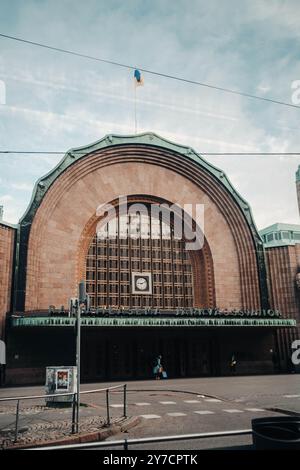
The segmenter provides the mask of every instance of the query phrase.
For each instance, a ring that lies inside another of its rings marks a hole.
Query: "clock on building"
[[[132,272],[132,293],[135,294],[145,294],[150,295],[152,292],[152,290],[151,273],[146,273]]]

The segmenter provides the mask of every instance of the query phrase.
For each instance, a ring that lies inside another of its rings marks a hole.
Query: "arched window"
[[[179,307],[193,307],[193,276],[191,260],[189,254],[185,249],[185,241],[173,233],[172,226],[150,213],[129,215],[119,214],[99,229],[93,238],[89,248],[86,260],[86,275],[87,291],[91,297],[91,307],[137,308],[150,307],[165,309],[173,309]],[[148,274],[151,278],[152,293],[136,295],[132,288],[132,276],[135,272]]]

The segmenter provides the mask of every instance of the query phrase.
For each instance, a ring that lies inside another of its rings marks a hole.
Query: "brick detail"
[[[4,339],[5,323],[6,314],[10,309],[11,291],[11,287],[13,267],[13,261],[15,229],[7,226],[0,223],[0,339]]]
[[[214,279],[215,301],[218,308],[260,308],[260,296],[255,246],[250,228],[240,208],[222,184],[207,171],[187,159],[171,151],[148,146],[134,145],[126,145],[100,150],[86,156],[76,162],[58,177],[46,194],[33,220],[29,239],[27,269],[26,300],[26,310],[45,309],[49,304],[66,305],[69,297],[76,295],[76,287],[80,277],[80,266],[86,254],[88,243],[82,239],[97,220],[96,211],[100,204],[116,199],[120,195],[148,195],[177,203],[181,206],[193,203],[203,203],[205,207],[205,235],[211,254],[212,264],[205,275]]]
[[[288,318],[293,318],[297,320],[297,328],[293,329],[284,329],[278,332],[278,347],[280,352],[281,358],[286,360],[291,351],[291,344],[294,339],[299,339],[300,335],[300,292],[297,288],[295,282],[296,274],[300,269],[300,243],[293,246],[274,247],[266,249],[266,259],[268,271],[269,290],[271,307],[280,310],[283,315]]]

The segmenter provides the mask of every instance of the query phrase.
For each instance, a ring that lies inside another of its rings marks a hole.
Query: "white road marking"
[[[145,415],[141,415],[139,416],[145,419],[154,419],[161,418],[161,416],[159,415],[151,414],[147,414]]]
[[[172,401],[161,401],[158,403],[165,405],[172,405],[177,403],[173,401]]]
[[[243,413],[243,412],[242,410],[234,409],[225,409],[222,411],[230,413]]]
[[[201,401],[199,400],[184,400],[185,403],[193,404],[194,403],[201,403]]]
[[[299,394],[295,394],[293,395],[283,395],[284,398],[296,398],[300,397],[300,395]]]
[[[169,416],[174,417],[188,416],[184,413],[178,412],[171,412],[166,414]]]
[[[139,406],[150,406],[150,403],[144,402],[137,402],[139,403],[134,403],[134,405]]]
[[[194,413],[202,415],[213,414],[215,413],[213,411],[205,410],[201,410],[199,411],[194,411]]]
[[[245,408],[246,411],[257,412],[262,412],[266,411],[264,409],[256,408]]]
[[[206,402],[211,402],[214,403],[212,402],[218,403],[216,402],[221,402],[221,400],[212,398],[208,398],[210,399],[205,399]]]
[[[125,405],[121,404],[111,404],[110,407],[119,408],[123,407]]]

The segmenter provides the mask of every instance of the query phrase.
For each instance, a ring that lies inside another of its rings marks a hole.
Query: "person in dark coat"
[[[157,380],[161,379],[162,375],[163,368],[162,365],[162,356],[160,355],[155,359],[155,363],[153,369],[153,373],[156,380]]]
[[[232,354],[231,359],[229,364],[231,375],[233,375],[237,372],[236,371],[237,362],[235,354]]]

